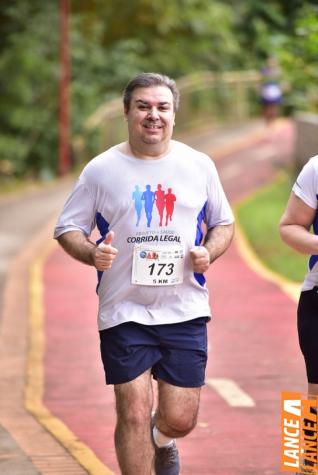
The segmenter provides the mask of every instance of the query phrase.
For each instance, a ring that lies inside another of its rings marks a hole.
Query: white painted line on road
[[[235,407],[254,407],[255,403],[253,399],[234,382],[233,380],[224,378],[206,378],[206,384],[215,390],[230,406]]]

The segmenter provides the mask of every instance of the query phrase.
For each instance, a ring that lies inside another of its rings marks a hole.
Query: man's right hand
[[[104,241],[95,248],[93,252],[93,259],[94,265],[98,271],[103,271],[111,268],[114,260],[118,254],[118,250],[114,247],[111,244],[114,238],[114,232],[110,231],[107,235]]]

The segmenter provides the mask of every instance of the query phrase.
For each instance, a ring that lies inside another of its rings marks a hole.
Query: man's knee
[[[201,388],[183,388],[170,385],[160,380],[159,385],[159,403],[157,417],[158,429],[163,433],[172,437],[183,437],[193,430],[196,425],[199,406]]]
[[[175,437],[182,437],[186,435],[192,431],[195,427],[197,422],[197,410],[185,412],[181,412],[176,408],[172,408],[164,413],[158,413],[158,427],[160,431],[160,419],[162,418],[164,424],[168,427],[170,432],[168,435]]]

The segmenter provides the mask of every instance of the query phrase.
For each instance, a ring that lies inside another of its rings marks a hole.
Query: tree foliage
[[[298,16],[295,20],[294,29],[294,33],[291,37],[283,37],[277,53],[282,67],[289,84],[290,92],[290,100],[294,109],[307,110],[318,113],[318,92],[317,88],[318,76],[318,5],[303,5],[299,12]]]
[[[5,10],[6,17],[0,26],[5,30],[4,41],[5,46],[2,50],[0,61],[0,85],[2,92],[0,119],[1,128],[0,147],[0,154],[2,165],[5,171],[20,175],[27,170],[32,171],[47,167],[54,168],[56,147],[57,141],[57,91],[59,71],[58,64],[58,12],[56,6],[51,2],[42,2],[38,0],[31,2],[21,1],[9,3]]]
[[[276,54],[295,93],[297,105],[309,92],[313,107],[318,108],[315,93],[317,78],[317,18],[316,1],[292,0],[232,0],[225,2],[218,0],[163,0],[156,2],[149,0],[89,0],[71,0],[70,28],[72,73],[71,86],[72,134],[80,133],[85,119],[103,102],[118,94],[132,75],[145,70],[160,71],[177,78],[188,73],[201,70],[223,71],[236,69],[259,68],[267,55]],[[3,2],[0,13],[0,25],[2,40],[0,66],[0,84],[3,95],[0,116],[1,129],[0,144],[0,172],[22,175],[48,169],[56,171],[58,140],[59,35],[59,1],[25,0]]]

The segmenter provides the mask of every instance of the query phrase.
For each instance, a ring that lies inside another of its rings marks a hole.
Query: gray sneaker
[[[178,450],[175,441],[169,446],[160,448],[156,446],[153,437],[153,428],[155,424],[155,416],[153,416],[151,422],[151,437],[155,452],[154,462],[155,474],[158,475],[179,475],[180,471],[180,462]]]
[[[179,475],[180,471],[180,464],[179,455],[175,441],[170,445],[171,446],[159,448],[155,446],[155,458],[154,462],[155,472],[156,475]]]

